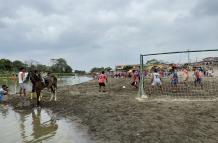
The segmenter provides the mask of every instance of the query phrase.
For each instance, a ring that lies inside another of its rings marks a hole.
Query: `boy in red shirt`
[[[132,80],[131,85],[135,87],[136,88],[138,88],[139,78],[139,73],[134,70],[132,72]]]
[[[202,81],[203,77],[203,74],[200,69],[196,68],[194,68],[194,73],[195,79],[194,83],[196,87],[198,83],[201,87],[203,90],[203,85]]]
[[[101,92],[102,91],[102,87],[103,87],[103,92],[106,92],[105,87],[105,85],[106,87],[105,82],[107,82],[107,78],[105,74],[104,75],[104,71],[102,71],[102,72],[98,77],[99,88],[99,92]]]

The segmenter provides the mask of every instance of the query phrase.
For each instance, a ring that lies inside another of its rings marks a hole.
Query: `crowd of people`
[[[156,66],[152,67],[152,68],[149,73],[146,69],[144,72],[144,77],[148,79],[150,78],[151,80],[150,84],[152,88],[156,86],[162,89],[163,82],[163,78],[170,80],[170,84],[173,92],[174,91],[176,90],[178,84],[181,83],[185,85],[185,87],[189,88],[190,87],[189,83],[191,76],[194,78],[194,84],[196,87],[199,86],[203,89],[203,77],[210,77],[214,75],[214,72],[212,68],[210,68],[194,67],[190,68],[189,66],[185,65],[182,67],[178,67],[174,65],[172,65],[170,69],[167,69],[163,70]],[[140,77],[140,71],[138,70],[131,70],[128,72],[117,72],[106,74],[109,76],[113,78],[127,78],[131,79],[131,84],[134,88],[138,88],[139,87]],[[100,92],[103,86],[105,90],[105,88],[106,84],[102,84],[107,80],[106,76],[104,72],[97,77],[97,78],[99,82],[99,90]]]
[[[193,67],[191,70],[189,66],[184,66],[179,68],[175,66],[172,66],[171,69],[167,70],[160,69],[159,67],[153,66],[149,73],[146,69],[143,74],[145,78],[150,78],[151,80],[150,84],[152,89],[154,87],[159,87],[162,91],[162,85],[164,84],[163,79],[164,78],[168,78],[170,81],[171,86],[172,90],[176,90],[177,86],[179,82],[184,84],[188,89],[189,87],[190,75],[194,77],[194,83],[195,87],[199,85],[203,90],[203,77],[209,76],[213,76],[214,72],[212,68],[204,69],[200,67]],[[128,72],[122,72],[110,73],[106,75],[104,71],[100,72],[102,73],[96,76],[98,80],[99,88],[99,92],[106,92],[106,86],[108,82],[107,77],[108,76],[109,76],[113,78],[127,78],[131,79],[131,86],[137,89],[139,87],[140,77],[140,71],[138,70],[131,70]],[[15,93],[16,91],[16,79],[17,77],[20,89],[19,93],[21,97],[22,95],[26,96],[26,92],[27,88],[26,82],[27,82],[29,78],[31,81],[31,75],[41,75],[45,78],[41,78],[44,83],[46,84],[47,80],[46,80],[50,73],[44,74],[46,73],[40,73],[37,70],[31,71],[35,73],[34,74],[30,74],[26,72],[25,68],[20,68],[20,70],[17,76],[13,74],[12,79],[14,81],[15,87]],[[0,90],[0,101],[2,101],[3,97],[8,94],[8,89],[7,85],[2,85],[2,87]],[[35,91],[35,86],[36,85],[32,84],[32,89],[31,96],[32,98],[32,93],[36,92]],[[179,71],[180,75],[177,75]],[[182,76],[181,80],[179,77]]]

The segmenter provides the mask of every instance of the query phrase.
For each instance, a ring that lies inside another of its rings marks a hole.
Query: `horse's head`
[[[41,90],[45,88],[45,85],[41,76],[39,72],[35,71],[33,72],[32,73],[30,79],[33,85],[35,85],[35,87],[37,90]]]

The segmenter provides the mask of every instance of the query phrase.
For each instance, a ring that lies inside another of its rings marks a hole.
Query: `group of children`
[[[176,91],[177,84],[179,83],[179,77],[177,71],[177,67],[173,66],[172,67],[170,76],[170,80],[173,92],[174,91]],[[193,72],[194,78],[194,84],[195,86],[200,85],[203,90],[203,81],[202,83],[203,76],[203,72],[199,69],[195,67],[193,68],[194,74]],[[162,90],[162,77],[158,71],[156,67],[154,70],[154,73],[152,74],[151,83],[152,86],[157,86],[161,88]],[[188,85],[189,78],[189,74],[188,67],[184,66],[186,67],[183,67],[182,72],[182,84],[183,82],[188,89],[189,87],[189,83]]]

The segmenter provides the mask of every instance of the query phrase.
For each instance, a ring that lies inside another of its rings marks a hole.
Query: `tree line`
[[[68,65],[65,59],[61,58],[53,60],[53,62],[51,66],[40,64],[38,62],[26,61],[25,62],[18,60],[12,61],[8,59],[0,59],[0,73],[5,73],[18,72],[21,67],[27,68],[25,69],[28,71],[34,69],[36,69],[40,71],[56,73],[72,73],[72,69],[71,66]]]

